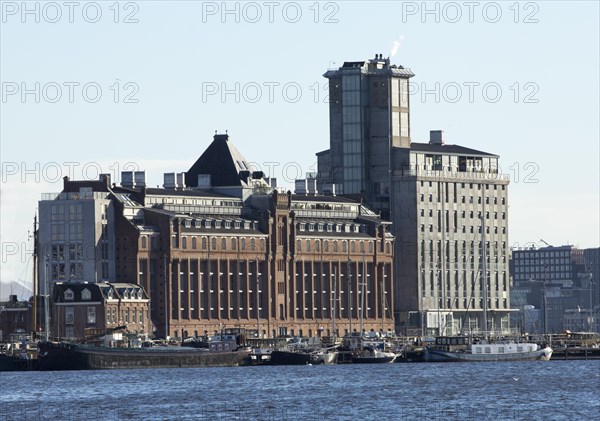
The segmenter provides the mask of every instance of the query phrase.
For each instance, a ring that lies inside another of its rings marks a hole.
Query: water
[[[600,361],[552,361],[548,362],[489,363],[401,364],[317,366],[296,366],[178,369],[144,369],[140,370],[0,373],[0,420],[285,420],[596,420],[600,411]]]

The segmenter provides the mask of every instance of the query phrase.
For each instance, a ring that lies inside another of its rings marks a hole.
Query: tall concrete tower
[[[361,199],[384,218],[393,222],[392,231],[396,238],[394,254],[394,309],[397,331],[408,334],[455,334],[461,332],[499,331],[506,332],[509,328],[508,211],[507,178],[500,174],[497,155],[457,145],[446,144],[442,130],[431,131],[428,143],[413,142],[411,138],[409,80],[414,74],[409,69],[393,65],[379,54],[367,61],[346,62],[339,69],[327,71],[323,76],[329,79],[330,105],[330,149],[318,153],[318,188],[322,191]],[[487,317],[482,314],[488,308]]]
[[[327,71],[323,76],[329,79],[330,111],[330,149],[317,154],[319,178],[318,187],[323,192],[334,191],[338,194],[362,197],[373,206],[385,214],[389,207],[390,183],[390,159],[392,147],[410,147],[410,111],[408,81],[415,74],[401,66],[391,65],[389,58],[385,59],[379,53],[375,58],[367,61],[345,62],[339,69]]]

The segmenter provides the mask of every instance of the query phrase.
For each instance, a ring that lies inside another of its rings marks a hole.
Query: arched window
[[[202,245],[202,249],[205,250],[207,249],[207,239],[206,237],[202,237],[202,242],[201,240]]]
[[[232,238],[231,241],[231,246],[232,250],[236,250],[237,248],[237,240],[236,238]]]
[[[192,237],[192,249],[197,249],[197,239],[196,237]]]

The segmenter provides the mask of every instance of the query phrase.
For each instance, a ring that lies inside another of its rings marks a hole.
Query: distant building
[[[110,175],[103,173],[98,181],[72,181],[65,176],[63,190],[60,194],[44,194],[39,204],[38,253],[39,293],[44,295],[46,282],[50,286],[57,282],[109,281],[115,279],[115,246],[113,214],[110,197]]]
[[[54,284],[51,315],[52,324],[50,332],[53,338],[75,339],[84,337],[85,329],[100,330],[125,326],[127,332],[140,334],[153,332],[149,309],[149,298],[143,289],[139,285],[119,283],[91,283],[83,282],[65,283],[59,282]]]
[[[565,310],[563,316],[564,320],[563,321],[564,329],[574,332],[600,332],[600,322],[598,319],[598,308],[592,310],[579,307],[578,308]]]
[[[590,297],[592,304],[592,308],[600,307],[600,247],[583,249],[584,262],[583,275],[585,287],[590,290]]]
[[[533,305],[542,311],[542,320],[546,319],[546,327],[547,333],[558,333],[566,329],[565,320],[572,320],[572,316],[565,319],[565,311],[577,311],[577,308],[583,309],[590,308],[590,289],[587,278],[581,275],[585,272],[584,251],[569,245],[557,247],[551,246],[539,248],[516,249],[512,251],[511,268],[511,273],[513,281],[512,302],[511,307],[520,308],[527,304]],[[542,324],[540,332],[545,329]]]
[[[32,304],[28,301],[18,301],[17,295],[10,295],[8,301],[0,302],[0,342],[9,340],[11,334],[20,332],[30,334],[32,330]]]
[[[317,190],[361,199],[384,218],[393,222],[392,231],[395,237],[394,289],[396,330],[406,334],[454,334],[463,331],[508,331],[510,314],[508,256],[508,178],[500,174],[497,155],[457,145],[446,144],[442,131],[431,131],[429,143],[417,143],[411,141],[409,79],[415,75],[408,68],[393,65],[379,54],[373,60],[346,62],[340,68],[327,71],[324,76],[329,80],[330,149],[317,153],[318,165]],[[484,298],[483,279],[487,281],[488,326],[484,326]],[[485,251],[486,273],[482,275],[482,263]]]

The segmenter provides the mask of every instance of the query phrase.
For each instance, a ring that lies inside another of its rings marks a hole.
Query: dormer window
[[[82,292],[81,294],[82,300],[91,300],[91,293],[89,289],[85,288]]]
[[[226,229],[230,229],[231,225],[230,221],[225,221],[225,223],[224,224]]]
[[[125,299],[129,299],[129,291],[127,290],[125,290],[123,294],[123,298]]]
[[[109,290],[108,295],[107,293],[108,299],[113,299],[113,290],[111,290],[113,289]]]
[[[327,224],[327,232],[332,232],[332,224]]]
[[[211,221],[209,220],[205,220],[204,223],[204,227],[206,228],[210,228],[211,226]]]
[[[235,229],[239,229],[240,227],[240,223],[239,221],[235,221],[234,223],[234,227]]]
[[[140,288],[137,292],[137,299],[141,300],[142,298],[142,292]]]
[[[74,293],[72,290],[68,289],[65,292],[64,297],[65,301],[73,301],[74,299]]]
[[[221,228],[221,222],[222,221],[218,220],[213,221],[215,222],[215,228]]]
[[[187,219],[185,220],[184,221],[184,225],[186,228],[190,228],[191,226],[191,220]]]
[[[314,224],[312,223],[310,224],[309,225],[309,231],[314,231]]]
[[[323,231],[323,224],[318,224],[318,231],[321,232]]]

